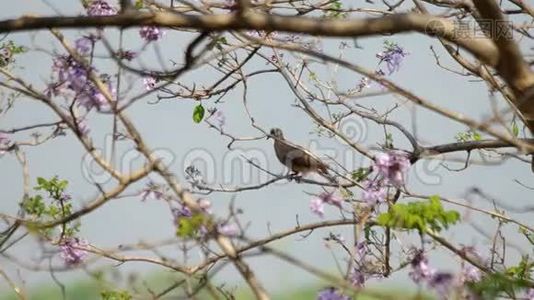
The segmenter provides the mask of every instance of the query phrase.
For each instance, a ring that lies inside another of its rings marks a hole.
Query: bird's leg
[[[290,180],[295,180],[295,182],[300,183],[302,178],[302,174],[300,174],[300,173],[296,171],[292,171],[291,173],[290,171],[289,177],[290,175]]]

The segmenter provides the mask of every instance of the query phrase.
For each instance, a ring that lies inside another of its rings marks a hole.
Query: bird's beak
[[[269,136],[268,134],[266,137],[267,140],[271,138],[270,134]]]

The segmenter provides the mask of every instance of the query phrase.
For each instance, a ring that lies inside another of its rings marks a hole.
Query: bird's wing
[[[317,170],[321,172],[327,172],[327,166],[316,156],[312,153],[306,149],[300,146],[287,141],[288,140],[275,140],[275,151],[278,158],[283,164],[293,169],[296,167],[300,169],[306,169]]]

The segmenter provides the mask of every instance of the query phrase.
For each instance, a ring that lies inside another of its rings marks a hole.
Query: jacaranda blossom
[[[105,1],[103,0],[93,0],[89,5],[87,8],[87,12],[89,16],[106,16],[115,15],[117,12],[115,8],[114,8]]]
[[[90,38],[86,37],[81,37],[75,41],[75,48],[80,55],[88,55],[91,51],[93,46],[93,42]]]
[[[376,180],[367,180],[362,183],[363,187],[362,198],[368,205],[373,206],[380,202],[384,201],[386,197],[386,188],[382,185],[380,181]]]
[[[75,265],[81,263],[87,255],[87,251],[83,249],[88,246],[87,241],[77,238],[67,238],[60,244],[61,256],[67,265]]]
[[[412,270],[409,273],[410,278],[416,283],[421,283],[428,280],[432,278],[432,277],[436,272],[436,270],[432,268],[428,265],[428,260],[422,251],[418,251],[412,260],[411,263]]]
[[[449,295],[454,283],[454,277],[451,273],[443,272],[439,272],[432,275],[428,282],[429,287],[435,290],[440,299],[444,300],[449,299]]]
[[[396,44],[392,43],[386,43],[385,51],[377,53],[376,57],[380,59],[379,63],[386,62],[389,74],[390,75],[400,69],[400,65],[403,60],[408,54],[405,50]]]
[[[315,214],[322,218],[324,215],[324,202],[319,198],[313,198],[310,203],[310,210]]]
[[[229,237],[234,237],[239,235],[239,229],[237,225],[236,224],[226,223],[224,224],[219,224],[217,227],[217,232],[222,235]]]
[[[159,200],[163,198],[164,194],[161,185],[155,183],[151,181],[149,181],[144,189],[142,190],[141,195],[142,201],[146,201],[144,200],[149,199]]]
[[[377,154],[375,157],[375,161],[374,168],[378,173],[386,182],[398,187],[402,186],[405,182],[406,174],[410,166],[410,162],[406,154],[402,152],[398,151],[389,151],[389,152]]]
[[[156,26],[142,26],[139,32],[140,36],[148,42],[155,41],[159,40],[164,34],[164,31],[160,28]]]
[[[317,296],[317,300],[350,300],[350,298],[349,297],[344,295],[338,290],[333,287],[331,287],[320,291]]]
[[[64,89],[74,92],[73,100],[77,102],[78,105],[90,110],[95,107],[100,110],[105,110],[109,105],[108,100],[89,78],[89,70],[84,66],[80,64],[71,56],[59,56],[54,59],[54,63],[52,69],[58,82],[54,84],[53,93],[55,94],[60,92]],[[116,91],[111,82],[110,77],[103,74],[101,77],[102,82],[107,84],[107,88],[113,98],[115,98]],[[51,93],[50,87],[48,92]]]
[[[335,191],[331,191],[333,192],[324,192],[319,195],[319,197],[323,202],[334,206],[341,207],[343,202],[343,198],[340,197],[335,194]]]
[[[208,200],[204,198],[200,198],[197,202],[199,207],[203,212],[207,214],[211,214],[211,202]]]
[[[349,276],[349,280],[352,285],[357,288],[363,288],[365,284],[365,274],[358,269],[354,268],[350,273]]]

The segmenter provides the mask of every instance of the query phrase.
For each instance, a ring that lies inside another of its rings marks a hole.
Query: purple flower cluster
[[[436,274],[436,270],[429,266],[427,257],[424,255],[423,251],[418,251],[412,260],[411,263],[412,270],[409,273],[409,277],[415,282],[419,284],[425,281],[430,281],[431,278]]]
[[[60,255],[66,264],[70,266],[75,265],[81,263],[87,255],[87,251],[83,249],[88,246],[88,242],[85,240],[77,238],[68,238],[63,240],[60,246],[60,251],[61,251]]]
[[[230,223],[222,223],[217,226],[217,232],[222,235],[229,237],[233,237],[238,236],[240,232],[239,228],[236,224]]]
[[[107,1],[101,0],[93,0],[89,5],[87,8],[87,12],[89,16],[106,16],[115,15],[118,11],[106,2]]]
[[[375,156],[374,163],[372,170],[376,171],[377,175],[373,180],[367,180],[363,181],[362,186],[363,187],[362,198],[368,205],[373,206],[385,200],[387,195],[386,186],[391,185],[397,188],[401,187],[405,182],[407,172],[411,164],[406,154],[399,151],[387,151],[389,152],[380,153]]]
[[[398,151],[390,151],[386,153],[381,153],[375,156],[375,160],[374,169],[376,169],[379,175],[384,179],[386,184],[391,184],[397,187],[401,187],[404,183],[407,170],[410,168],[410,162],[406,154]]]
[[[89,78],[89,71],[82,65],[78,63],[75,59],[70,56],[59,56],[54,59],[53,70],[54,71],[58,82],[53,84],[53,88],[48,88],[48,94],[59,94],[64,88],[75,93],[74,98],[78,103],[81,106],[85,107],[88,111],[95,107],[99,110],[105,110],[108,105],[108,101],[98,88],[93,83]],[[108,77],[103,74],[101,80],[108,85],[108,90],[113,95],[115,91]]]
[[[379,60],[378,65],[380,66],[385,61],[388,71],[388,76],[400,70],[401,63],[404,59],[409,53],[403,48],[396,44],[392,42],[386,41],[384,46],[385,50],[376,54],[376,56]],[[367,77],[362,77],[359,82],[356,90],[360,93],[363,89],[371,87],[371,80]],[[375,76],[384,76],[385,74],[383,70],[379,68],[375,72]]]
[[[385,61],[390,75],[400,69],[400,65],[403,60],[408,54],[403,48],[394,43],[386,42],[385,51],[380,52],[376,54],[376,57],[380,59],[379,64]]]
[[[335,190],[331,192],[325,192],[321,193],[318,197],[315,197],[311,200],[310,205],[310,210],[315,214],[322,218],[324,215],[324,204],[328,204],[340,208],[342,207],[343,199],[335,194]]]
[[[356,268],[355,268],[350,272],[349,276],[349,280],[352,285],[357,288],[363,288],[366,280],[365,275],[362,271]]]
[[[159,40],[164,35],[164,31],[160,28],[155,26],[143,26],[139,31],[140,36],[148,42],[155,41]]]
[[[386,188],[382,185],[381,185],[379,181],[375,180],[365,180],[362,184],[363,188],[362,197],[363,199],[368,205],[373,206],[380,202],[384,201],[386,197]]]
[[[467,282],[475,282],[481,280],[481,272],[473,267],[464,267],[458,276],[448,272],[439,272],[435,269],[429,266],[427,257],[424,255],[423,251],[418,251],[411,262],[411,267],[412,269],[409,274],[410,278],[416,283],[419,284],[426,283],[430,289],[435,290],[440,299],[448,299],[452,290],[455,288],[459,288]]]
[[[197,200],[199,208],[203,211],[203,212],[207,214],[211,214],[211,202],[208,200],[204,198],[201,198]]]
[[[171,209],[175,220],[175,223],[178,225],[181,218],[188,218],[192,216],[192,212],[191,211],[187,206],[184,205],[179,208],[173,208]]]
[[[320,291],[317,296],[317,300],[349,300],[351,299],[347,296],[342,294],[342,292],[333,287],[329,287]]]
[[[89,55],[91,51],[93,48],[94,40],[89,37],[81,37],[75,41],[75,48],[79,54],[83,56],[88,55]]]

